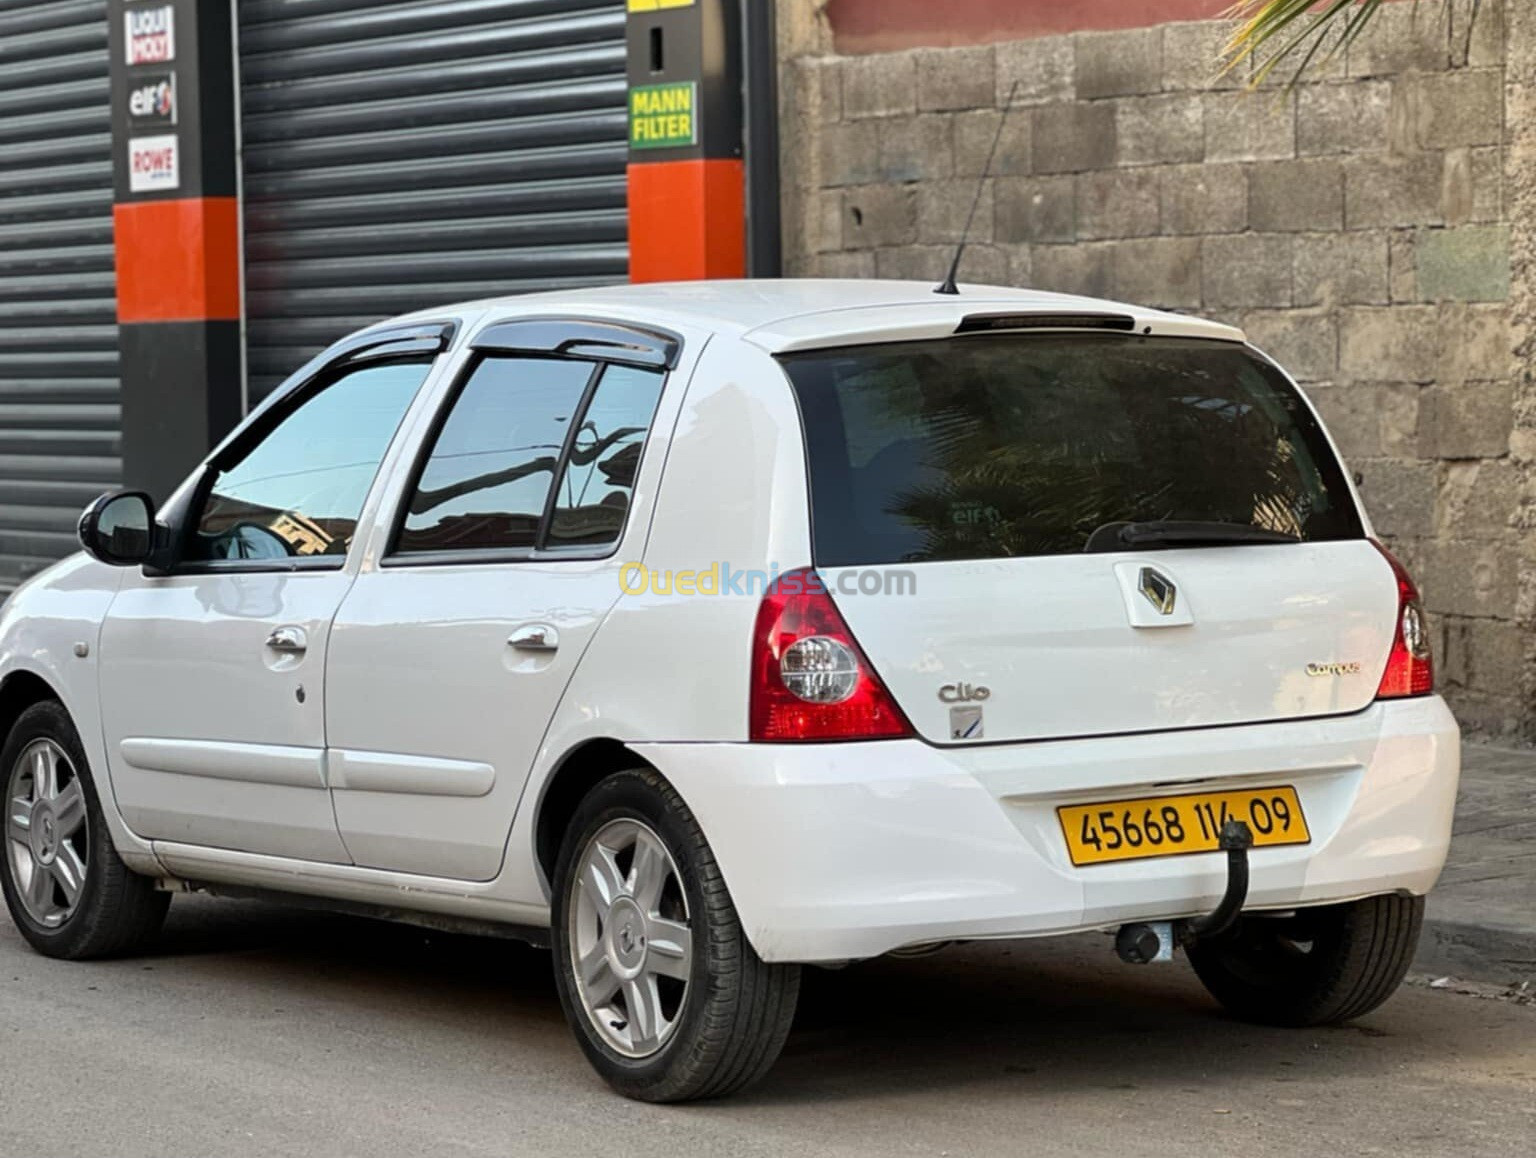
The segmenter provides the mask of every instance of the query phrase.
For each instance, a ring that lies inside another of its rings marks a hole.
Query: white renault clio
[[[102,498],[81,520],[85,550],[18,591],[0,618],[0,773],[5,825],[0,877],[15,924],[41,953],[68,959],[128,952],[153,937],[174,891],[301,897],[343,910],[551,942],[559,992],[582,1049],[617,1090],[656,1102],[725,1095],[765,1073],[790,1031],[801,965],[843,963],[960,940],[1115,930],[1122,958],[1144,962],[1184,952],[1214,996],[1239,1017],[1294,1026],[1338,1021],[1375,1009],[1401,982],[1447,848],[1459,767],[1458,728],[1433,686],[1426,632],[1412,580],[1379,544],[1319,419],[1283,372],[1228,327],[1130,306],[975,286],[951,297],[911,283],[785,281],[616,288],[468,304],[373,327],[332,347],[265,401],[158,512],[133,492]]]

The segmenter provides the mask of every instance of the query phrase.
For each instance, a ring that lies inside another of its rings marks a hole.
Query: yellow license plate
[[[1233,817],[1249,824],[1255,847],[1308,844],[1311,836],[1295,789],[1286,787],[1148,798],[1059,807],[1057,811],[1072,862],[1076,866],[1214,851],[1219,848],[1219,833],[1223,823]]]

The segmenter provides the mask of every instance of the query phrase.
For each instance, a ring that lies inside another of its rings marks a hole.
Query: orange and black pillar
[[[237,102],[232,3],[227,0],[110,0],[116,251],[125,484],[163,499],[244,412],[244,392]]]
[[[748,273],[747,194],[743,144],[744,126],[742,0],[628,0],[629,164],[628,168],[630,280],[644,282],[744,277]]]

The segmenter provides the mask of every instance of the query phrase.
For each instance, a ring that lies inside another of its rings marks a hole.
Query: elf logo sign
[[[125,15],[126,29],[126,61],[129,66],[169,63],[175,59],[174,10],[169,4],[150,8],[128,10]]]
[[[129,91],[129,114],[135,129],[144,129],[176,124],[177,117],[175,78],[173,72],[149,76]]]
[[[129,143],[130,191],[136,193],[148,193],[179,189],[179,142],[175,134],[133,138]]]

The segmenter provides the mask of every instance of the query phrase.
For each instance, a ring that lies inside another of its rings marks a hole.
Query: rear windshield
[[[1082,553],[1096,530],[1115,524],[1181,520],[1246,525],[1311,541],[1361,538],[1363,529],[1337,459],[1304,401],[1278,371],[1240,345],[1218,341],[1095,334],[978,336],[814,351],[781,358],[798,397],[808,448],[816,563],[825,567]]]

